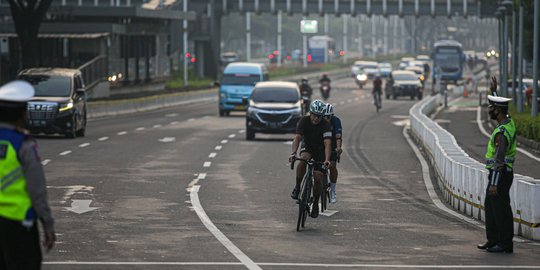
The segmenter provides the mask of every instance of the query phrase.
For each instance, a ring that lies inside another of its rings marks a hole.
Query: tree
[[[21,55],[23,68],[33,67],[38,65],[40,56],[40,50],[38,35],[40,26],[43,19],[53,0],[8,0],[10,6],[16,32],[18,36],[22,54]]]

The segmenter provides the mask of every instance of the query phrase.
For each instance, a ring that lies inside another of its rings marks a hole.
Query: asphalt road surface
[[[352,79],[334,81],[330,100],[335,106],[344,128],[344,153],[339,164],[338,203],[329,207],[329,215],[307,220],[305,229],[296,232],[297,205],[289,196],[294,184],[294,172],[290,170],[287,160],[293,135],[257,135],[254,141],[245,141],[245,121],[243,113],[235,113],[230,117],[217,117],[217,102],[197,103],[150,112],[92,120],[88,122],[87,137],[74,139],[38,137],[49,185],[49,198],[57,224],[58,241],[53,251],[46,255],[44,269],[302,269],[485,268],[507,268],[513,266],[540,267],[539,247],[537,243],[515,238],[514,254],[490,254],[475,248],[485,239],[483,228],[454,217],[436,207],[426,191],[420,162],[402,133],[408,119],[408,111],[415,101],[409,99],[383,100],[383,109],[377,114],[372,103],[371,88],[357,89]]]

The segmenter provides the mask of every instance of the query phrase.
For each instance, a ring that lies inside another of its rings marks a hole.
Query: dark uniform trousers
[[[504,170],[502,171],[497,189],[497,195],[489,195],[488,188],[489,190],[489,184],[486,190],[486,194],[484,206],[485,206],[485,215],[486,219],[485,223],[487,239],[489,243],[498,244],[505,248],[508,247],[512,247],[513,243],[512,241],[514,232],[513,225],[513,216],[510,201],[509,191],[513,181],[513,172]],[[493,170],[489,170],[489,178],[490,180],[493,174]]]
[[[0,217],[0,270],[27,270],[40,269],[41,265],[42,257],[39,241],[39,236],[37,226],[37,222],[34,222],[34,226],[28,229],[21,224],[21,222],[9,220],[2,217]]]

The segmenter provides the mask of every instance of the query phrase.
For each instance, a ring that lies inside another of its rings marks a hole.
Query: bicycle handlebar
[[[298,160],[306,163],[307,164],[312,166],[318,164],[322,165],[322,167],[325,171],[326,170],[329,168],[324,165],[324,162],[317,161],[311,160],[307,160],[295,157],[293,157],[293,159],[291,163],[291,170],[295,169],[294,168],[294,164],[296,160]]]

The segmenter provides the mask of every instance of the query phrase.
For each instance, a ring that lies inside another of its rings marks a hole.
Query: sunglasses
[[[321,120],[323,117],[323,115],[313,114],[311,115],[315,116],[316,119]]]

